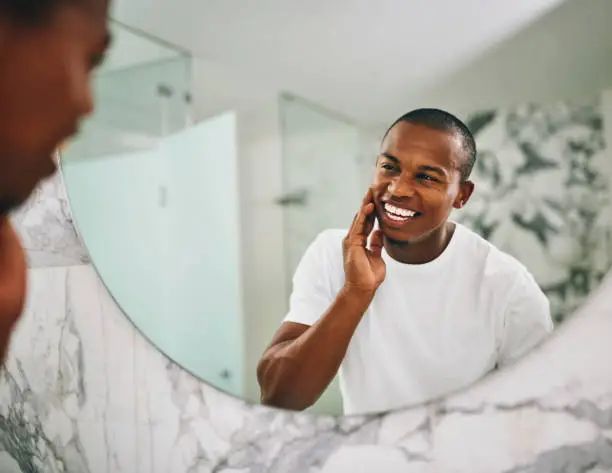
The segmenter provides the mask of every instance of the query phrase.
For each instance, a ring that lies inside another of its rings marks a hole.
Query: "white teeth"
[[[397,207],[392,205],[386,202],[384,207],[387,212],[392,219],[397,220],[401,220],[413,217],[416,213],[414,211]]]

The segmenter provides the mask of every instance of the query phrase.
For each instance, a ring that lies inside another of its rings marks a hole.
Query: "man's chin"
[[[407,245],[417,243],[423,240],[427,237],[428,233],[426,232],[423,233],[393,228],[386,228],[382,225],[381,229],[386,240],[390,243],[396,245]]]
[[[445,221],[433,227],[429,226],[426,222],[418,222],[422,225],[413,225],[417,222],[413,222],[404,226],[395,228],[384,224],[383,222],[380,227],[384,236],[389,243],[399,245],[419,244],[429,238],[448,222]],[[427,226],[427,228],[422,227]]]

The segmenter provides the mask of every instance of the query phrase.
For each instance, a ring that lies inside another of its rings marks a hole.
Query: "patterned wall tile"
[[[30,267],[66,266],[76,264],[86,264],[90,262],[90,256],[75,229],[69,206],[67,195],[63,185],[61,174],[57,174],[39,186],[27,202],[12,215],[13,221],[22,239],[23,244],[27,252]]]

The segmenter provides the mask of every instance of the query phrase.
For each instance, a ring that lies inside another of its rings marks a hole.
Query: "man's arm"
[[[322,317],[312,326],[289,322],[283,323],[270,344],[258,366],[257,371],[258,380],[261,388],[261,402],[265,405],[295,410],[303,410],[314,404],[333,380],[344,358],[351,339],[363,315],[371,302],[371,297],[360,293],[342,290]]]
[[[509,304],[505,314],[502,340],[499,352],[498,366],[508,366],[524,356],[547,338],[554,329],[550,311],[550,303],[531,275],[525,274],[519,277],[512,290]]]

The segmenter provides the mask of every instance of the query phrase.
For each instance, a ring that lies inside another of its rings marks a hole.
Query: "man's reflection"
[[[345,414],[383,411],[429,400],[470,385],[497,366],[503,366],[521,357],[546,337],[553,328],[548,301],[525,266],[462,225],[448,220],[451,212],[466,205],[475,186],[469,179],[477,154],[472,134],[459,119],[439,109],[417,109],[403,116],[392,125],[385,137],[377,160],[375,177],[349,230],[326,230],[309,246],[295,273],[289,312],[259,364],[257,372],[263,404],[302,411],[316,402],[338,372]]]

